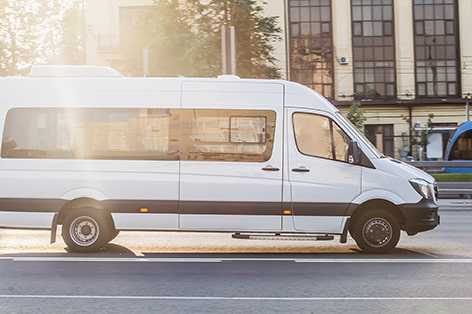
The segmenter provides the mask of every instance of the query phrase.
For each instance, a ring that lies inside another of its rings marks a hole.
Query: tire
[[[113,240],[119,235],[120,231],[121,230],[111,229],[113,230],[109,233],[109,237],[108,242],[111,242]]]
[[[62,234],[63,239],[70,251],[75,252],[93,252],[98,250],[108,243],[111,232],[111,227],[108,218],[98,210],[94,208],[82,208],[73,211],[68,214],[63,221]]]
[[[361,215],[356,221],[356,223],[353,229],[353,237],[357,244],[363,252],[377,254],[387,253],[393,250],[396,246],[400,238],[400,227],[398,222],[392,214],[384,210],[372,210],[374,211],[369,211]]]

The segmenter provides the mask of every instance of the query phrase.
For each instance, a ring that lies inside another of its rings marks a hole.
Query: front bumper
[[[423,199],[419,203],[413,204],[404,204],[399,206],[400,210],[403,215],[404,219],[404,228],[408,235],[414,235],[421,232],[433,229],[440,224],[440,217],[438,214],[438,206],[433,200],[429,200]]]

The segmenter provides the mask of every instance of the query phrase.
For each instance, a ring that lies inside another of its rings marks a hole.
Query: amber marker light
[[[146,213],[150,210],[147,208],[140,208],[140,212],[145,213]]]
[[[289,215],[293,213],[292,212],[291,210],[283,210],[283,214],[285,215]]]

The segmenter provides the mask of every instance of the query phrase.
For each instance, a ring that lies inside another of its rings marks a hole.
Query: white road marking
[[[39,256],[35,257],[25,256],[0,256],[0,261],[29,262],[117,262],[162,263],[210,263],[233,262],[255,261],[258,262],[285,262],[308,263],[421,263],[428,263],[467,264],[472,263],[472,259],[435,259],[431,258],[427,259],[392,259],[387,258],[383,259],[375,258],[370,259],[366,258],[341,258],[337,259],[327,258],[280,258],[274,257],[258,258],[244,257],[240,258],[236,257],[202,257],[194,258],[190,257],[186,258],[178,257],[173,258],[169,257],[141,258],[143,257],[127,258],[99,257],[43,257]]]
[[[257,297],[235,296],[221,297],[217,296],[213,297],[197,296],[131,296],[109,295],[26,295],[0,295],[0,299],[84,299],[104,299],[127,300],[198,300],[223,301],[232,300],[255,301],[400,301],[405,300],[428,301],[472,301],[472,297]]]

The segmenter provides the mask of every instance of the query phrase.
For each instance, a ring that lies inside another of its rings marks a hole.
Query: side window
[[[472,159],[472,131],[466,131],[465,133],[461,134],[455,143],[451,151],[451,155],[449,159],[452,160],[468,160]]]
[[[105,159],[138,160],[167,160],[178,159],[179,137],[178,125],[180,121],[177,111],[168,109],[126,108],[102,108],[94,109],[76,108],[72,109],[42,108],[20,108],[10,110],[7,115],[3,136],[1,158],[39,158],[62,159]]]
[[[347,154],[349,139],[348,137],[337,124],[327,117],[319,115],[303,113],[295,113],[293,116],[293,123],[296,143],[299,151],[303,154],[311,156],[347,162]]]
[[[269,160],[272,153],[275,130],[275,112],[264,110],[219,110],[197,109],[182,109],[182,152],[181,156],[182,160],[219,161],[263,162]]]

